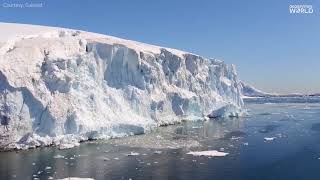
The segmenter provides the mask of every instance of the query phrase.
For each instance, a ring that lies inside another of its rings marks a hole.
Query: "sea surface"
[[[94,141],[83,143],[78,147],[72,149],[62,150],[52,147],[15,152],[0,152],[0,179],[56,179],[70,177],[77,177],[99,179],[177,179],[186,180],[190,179],[241,180],[316,180],[320,179],[320,97],[300,97],[298,98],[261,98],[244,100],[248,115],[240,118],[216,119],[184,122],[174,126],[161,127],[148,134],[140,135],[117,139]],[[192,156],[186,153],[193,151],[205,151],[214,150],[230,153],[223,157]]]

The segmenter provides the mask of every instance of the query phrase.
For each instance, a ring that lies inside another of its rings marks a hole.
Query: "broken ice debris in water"
[[[230,153],[220,152],[215,150],[212,150],[208,151],[192,151],[188,153],[187,154],[195,156],[203,156],[218,157],[222,157],[227,155]]]

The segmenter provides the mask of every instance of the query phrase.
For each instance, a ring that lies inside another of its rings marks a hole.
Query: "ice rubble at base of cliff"
[[[207,59],[197,55],[173,49],[168,49],[113,37],[78,31],[58,29],[54,31],[36,35],[20,37],[3,44],[0,49],[0,107],[3,114],[10,117],[7,148],[14,148],[23,149],[33,147],[52,145],[58,145],[62,148],[68,148],[78,145],[81,140],[120,137],[144,133],[160,125],[172,124],[191,117],[197,117],[202,118],[210,114],[225,116],[237,114],[243,104],[240,94],[239,84],[234,66],[229,66],[218,60]],[[223,111],[215,112],[220,108],[229,109]]]

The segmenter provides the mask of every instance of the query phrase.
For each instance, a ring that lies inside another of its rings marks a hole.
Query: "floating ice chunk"
[[[264,140],[267,141],[272,141],[277,138],[275,137],[265,137]]]
[[[227,104],[227,105],[221,107],[211,112],[208,116],[210,118],[227,117],[238,117],[244,114],[244,112],[236,105],[231,104]]]
[[[127,154],[127,156],[136,156],[140,155],[140,153],[134,152],[129,152],[131,153]]]
[[[243,145],[248,146],[249,144],[250,143],[247,142],[243,143]]]
[[[105,161],[109,161],[111,159],[106,157],[102,159]]]
[[[161,154],[163,152],[161,151],[154,151],[154,154]]]
[[[73,177],[66,177],[68,178],[58,179],[59,180],[95,180],[92,178],[87,178]]]
[[[231,139],[232,140],[239,140],[241,137],[232,136]]]
[[[51,170],[53,168],[49,166],[48,166],[44,168],[46,169],[44,170]]]
[[[59,159],[61,158],[62,159],[65,157],[63,156],[58,154],[56,155],[52,158]]]
[[[192,151],[188,153],[187,154],[195,156],[205,156],[218,157],[222,157],[227,155],[230,153],[220,152],[215,150],[212,150],[208,151],[193,151],[192,153]]]
[[[60,144],[59,147],[60,150],[67,149],[68,149],[81,145],[78,143],[75,143],[71,144]]]

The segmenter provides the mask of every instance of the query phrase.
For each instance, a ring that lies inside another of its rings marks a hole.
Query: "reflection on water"
[[[320,179],[318,172],[320,161],[319,133],[320,129],[319,120],[320,104],[316,103],[308,104],[298,103],[267,104],[251,103],[246,105],[250,113],[249,117],[226,119],[213,119],[206,121],[196,121],[186,122],[173,126],[161,127],[148,134],[104,141],[92,141],[84,143],[79,147],[67,150],[59,150],[54,147],[17,152],[8,152],[0,153],[0,179],[26,179],[41,178],[39,179],[74,177],[91,177],[97,179],[214,179],[238,180],[245,179],[298,179]],[[186,154],[190,151],[201,151],[204,150],[216,150],[226,152],[230,154],[223,157],[196,157]],[[265,142],[264,137],[276,137],[273,141]]]

